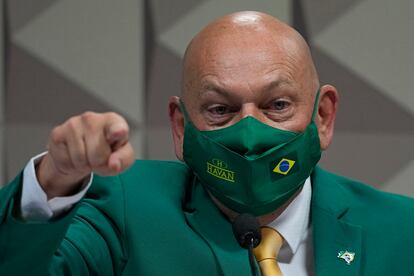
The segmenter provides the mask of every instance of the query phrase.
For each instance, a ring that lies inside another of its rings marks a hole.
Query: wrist
[[[39,163],[35,165],[36,176],[40,185],[46,194],[48,199],[48,200],[55,197],[69,196],[74,194],[78,192],[81,188],[84,181],[83,181],[89,174],[84,175],[74,174],[76,173],[70,174],[60,171],[55,165],[49,154],[46,154],[40,161]]]

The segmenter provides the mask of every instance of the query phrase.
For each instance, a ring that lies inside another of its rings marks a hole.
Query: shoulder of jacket
[[[354,219],[358,220],[362,224],[377,224],[396,223],[399,225],[406,225],[414,230],[414,224],[411,219],[406,220],[405,224],[403,217],[407,218],[413,216],[414,212],[414,198],[407,196],[382,191],[372,186],[350,178],[342,176],[317,168],[313,179],[317,180],[316,186],[313,192],[319,193],[318,198],[322,205],[336,205],[347,206],[348,211],[347,214]]]

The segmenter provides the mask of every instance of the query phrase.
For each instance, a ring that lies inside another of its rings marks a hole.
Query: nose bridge
[[[241,114],[241,119],[245,118],[249,116],[256,118],[258,120],[260,120],[262,116],[261,117],[262,113],[261,110],[253,103],[244,103],[241,109],[240,116]]]

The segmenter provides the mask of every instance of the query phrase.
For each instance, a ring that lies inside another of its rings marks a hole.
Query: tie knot
[[[283,242],[282,236],[274,229],[266,226],[261,228],[261,232],[262,238],[260,244],[255,248],[254,249],[254,254],[258,262],[259,262],[265,259],[272,259],[276,260],[278,254]]]

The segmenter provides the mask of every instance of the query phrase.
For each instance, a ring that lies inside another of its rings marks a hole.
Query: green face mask
[[[267,214],[277,209],[296,193],[302,186],[311,173],[321,156],[320,142],[314,118],[317,108],[318,90],[311,122],[302,133],[297,133],[274,128],[265,124],[250,116],[243,119],[231,126],[222,129],[209,131],[201,131],[196,128],[189,119],[182,103],[182,108],[186,120],[183,150],[184,160],[207,190],[221,202],[229,208],[239,213],[250,213],[256,216]]]

